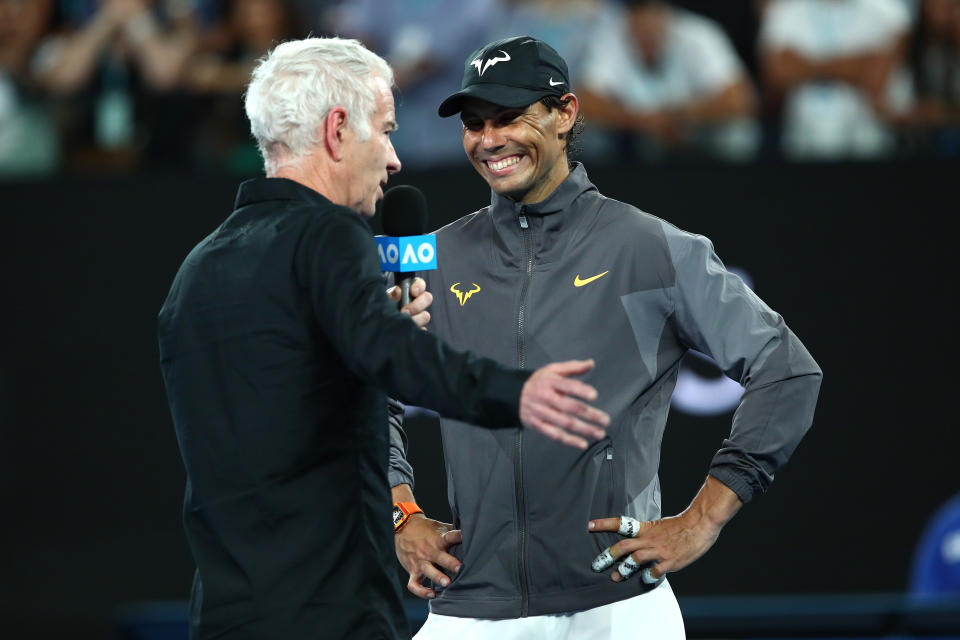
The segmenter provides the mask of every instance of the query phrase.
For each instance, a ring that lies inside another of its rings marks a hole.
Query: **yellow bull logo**
[[[461,307],[463,306],[470,297],[475,293],[481,291],[481,287],[475,283],[472,283],[473,287],[470,291],[465,292],[459,291],[458,286],[462,283],[456,282],[450,287],[450,291],[456,295]]]

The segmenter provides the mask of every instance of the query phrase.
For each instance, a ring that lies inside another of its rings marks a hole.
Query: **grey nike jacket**
[[[579,164],[545,201],[527,206],[493,194],[492,204],[437,231],[438,269],[425,275],[434,299],[430,329],[457,349],[466,349],[520,368],[534,369],[554,361],[594,358],[597,366],[582,379],[598,388],[597,405],[612,416],[606,438],[580,452],[523,429],[484,430],[444,418],[441,424],[452,521],[463,533],[463,543],[450,549],[463,567],[430,604],[434,613],[463,617],[510,618],[586,609],[631,597],[649,589],[637,578],[619,584],[591,570],[591,559],[620,538],[616,533],[588,534],[587,520],[625,514],[644,521],[661,517],[658,471],[661,441],[681,359],[689,348],[711,355],[727,375],[743,384],[746,391],[734,415],[731,433],[710,463],[709,472],[747,502],[767,489],[811,424],[822,375],[818,365],[783,320],[721,263],[708,239],[681,230],[634,207],[602,196]],[[403,458],[403,434],[393,425],[391,484],[414,483],[410,468]]]

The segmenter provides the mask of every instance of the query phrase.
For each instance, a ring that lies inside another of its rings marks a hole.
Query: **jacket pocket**
[[[616,507],[616,479],[617,475],[615,471],[615,454],[613,445],[611,444],[604,450],[602,462],[602,471],[603,483],[606,494],[605,517],[616,517],[614,510]]]

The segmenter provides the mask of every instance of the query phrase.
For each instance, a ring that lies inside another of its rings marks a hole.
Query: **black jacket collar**
[[[319,206],[328,207],[332,204],[328,199],[318,192],[304,185],[290,179],[261,177],[244,181],[239,187],[235,202],[235,210],[246,206],[260,202],[282,200],[298,200]]]

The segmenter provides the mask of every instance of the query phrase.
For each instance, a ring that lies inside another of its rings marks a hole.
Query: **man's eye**
[[[482,127],[482,122],[473,120],[468,121],[464,121],[463,124],[464,127],[469,130],[474,131],[480,130]]]

